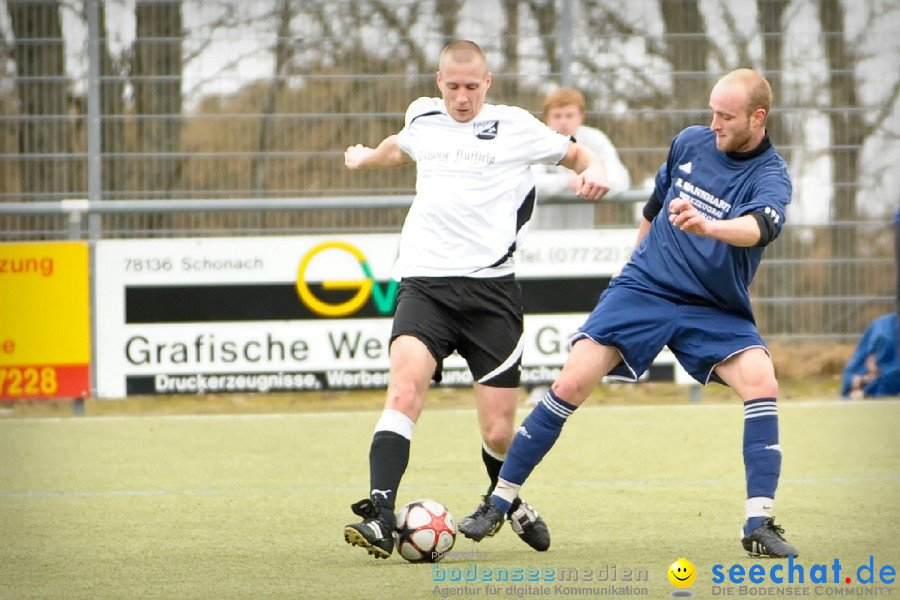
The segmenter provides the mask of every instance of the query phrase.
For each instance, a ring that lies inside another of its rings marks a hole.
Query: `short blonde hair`
[[[442,50],[439,59],[438,69],[441,69],[446,59],[450,59],[459,63],[466,63],[475,60],[479,60],[485,65],[485,71],[487,71],[487,58],[481,47],[473,41],[460,39],[449,43]]]
[[[574,105],[578,107],[583,115],[586,111],[586,105],[584,97],[580,91],[570,88],[558,88],[546,96],[543,105],[543,114],[545,118],[551,109]]]

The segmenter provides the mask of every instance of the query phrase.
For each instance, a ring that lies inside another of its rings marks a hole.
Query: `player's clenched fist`
[[[710,225],[704,216],[687,200],[683,198],[677,197],[671,200],[669,206],[669,222],[676,227],[685,232],[702,235],[706,235]]]
[[[362,169],[365,165],[365,161],[374,153],[373,149],[360,144],[359,144],[346,148],[344,155],[345,166],[352,170]]]
[[[589,168],[576,176],[574,187],[577,194],[588,200],[599,200],[609,192],[609,184],[605,175],[602,171],[593,168]]]

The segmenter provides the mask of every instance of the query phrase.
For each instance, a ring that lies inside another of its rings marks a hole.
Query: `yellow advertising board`
[[[90,380],[89,254],[87,244],[79,242],[0,243],[0,400],[85,397],[89,394]]]

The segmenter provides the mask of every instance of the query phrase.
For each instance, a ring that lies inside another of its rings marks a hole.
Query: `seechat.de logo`
[[[775,564],[767,569],[761,564],[755,564],[747,568],[739,564],[734,564],[728,567],[718,564],[712,567],[712,583],[717,584],[727,583],[736,584],[807,584],[879,584],[888,585],[894,583],[896,576],[896,569],[888,564],[877,567],[874,556],[870,556],[867,563],[845,569],[839,559],[835,558],[832,564],[815,564],[808,567],[794,562],[793,556],[789,556],[786,564],[782,563]]]

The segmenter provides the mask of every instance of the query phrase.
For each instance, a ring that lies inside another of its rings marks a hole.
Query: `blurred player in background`
[[[777,406],[778,386],[771,357],[755,326],[748,289],[766,246],[780,234],[793,189],[784,160],[776,153],[765,128],[771,102],[771,87],[763,77],[750,69],[738,69],[720,79],[710,93],[712,120],[710,127],[691,126],[674,137],[667,160],[657,174],[655,190],[645,208],[636,248],[629,263],[607,289],[573,341],[571,352],[559,378],[517,431],[502,468],[499,482],[484,512],[460,522],[460,532],[477,541],[498,528],[525,480],[554,444],[568,418],[608,373],[636,381],[666,344],[686,370],[702,384],[712,380],[730,385],[744,402],[743,454],[746,479],[746,518],[741,531],[742,547],[753,556],[785,557],[798,555],[798,550],[783,538],[783,529],[773,522],[774,499],[782,463]]]
[[[583,93],[571,88],[558,88],[547,95],[544,101],[542,117],[547,126],[559,133],[573,137],[578,144],[592,150],[602,162],[606,170],[610,189],[609,194],[614,195],[627,191],[630,185],[630,177],[609,137],[601,130],[584,125],[586,106]],[[592,228],[594,221],[595,205],[581,201],[567,204],[543,204],[542,199],[554,196],[575,196],[575,174],[570,170],[558,165],[537,164],[532,166],[537,191],[538,205],[530,229],[575,229]]]
[[[899,318],[900,316],[900,209],[897,209],[894,215],[893,224],[894,222],[895,246],[895,310]]]
[[[522,347],[523,318],[520,286],[514,277],[513,254],[531,216],[535,198],[534,181],[529,166],[534,163],[562,164],[578,174],[573,190],[588,200],[597,200],[609,191],[604,168],[594,153],[551,130],[522,108],[486,104],[485,99],[492,80],[483,51],[473,42],[462,40],[449,44],[441,53],[436,81],[442,98],[418,98],[407,108],[404,128],[372,149],[358,144],[345,150],[345,165],[352,170],[400,166],[415,161],[417,169],[416,194],[403,227],[394,278],[401,280],[390,343],[390,378],[384,411],[375,428],[369,454],[370,496],[350,507],[363,521],[345,526],[345,541],[383,559],[393,552],[394,510],[399,484],[407,466],[412,435],[431,380],[440,381],[443,360],[455,350],[465,358],[475,380],[475,394],[483,443],[482,456],[490,481],[488,494],[494,489],[513,431]],[[531,507],[514,496],[508,511],[515,531],[529,545],[539,551],[549,548],[550,538],[545,522]]]
[[[579,145],[588,147],[598,156],[606,169],[610,189],[609,194],[614,195],[627,191],[631,185],[628,171],[620,159],[615,147],[607,135],[598,129],[584,125],[586,106],[584,97],[580,91],[570,88],[558,88],[544,97],[542,119],[554,131],[574,138]],[[535,179],[538,203],[529,229],[588,229],[593,227],[595,208],[593,204],[584,202],[579,198],[577,202],[562,204],[545,204],[545,198],[557,196],[570,196],[575,198],[575,174],[570,170],[558,165],[535,164],[531,167]],[[526,386],[530,394],[526,406],[536,405],[544,396],[549,388],[545,385]]]

